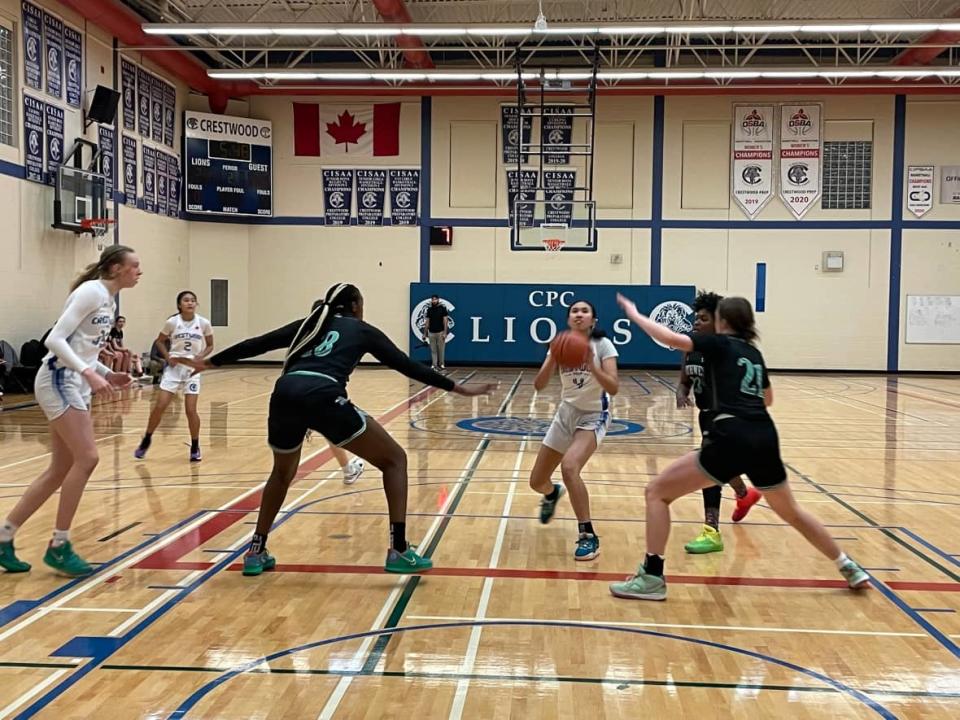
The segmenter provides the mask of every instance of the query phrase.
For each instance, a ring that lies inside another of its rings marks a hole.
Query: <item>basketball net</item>
[[[552,224],[544,223],[540,225],[541,235],[541,241],[544,251],[552,257],[558,256],[566,243],[566,236],[568,229],[567,224]]]

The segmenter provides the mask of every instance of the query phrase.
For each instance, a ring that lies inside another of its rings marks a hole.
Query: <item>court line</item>
[[[30,718],[56,699],[162,616],[191,593],[234,561],[242,551],[242,547],[201,574],[182,591],[176,594],[142,620],[125,635],[115,638],[75,638],[62,647],[68,647],[75,643],[86,645],[91,659],[18,715],[17,720]],[[314,459],[326,451],[319,450],[301,461],[301,471],[306,470],[307,475],[330,458],[319,461]],[[438,391],[432,387],[426,387],[392,407],[383,417],[409,404],[419,395]],[[58,604],[64,602],[97,583],[88,583],[88,587],[83,587],[61,599]],[[196,523],[198,532],[213,518],[205,518],[202,512]],[[263,489],[253,488],[232,503],[230,507],[236,506],[238,502]],[[36,614],[20,625],[31,622],[43,615],[46,608],[41,608]],[[289,514],[279,519],[274,528],[294,516]],[[136,555],[125,562],[131,565],[139,560],[140,555]],[[179,541],[180,537],[174,536],[165,540],[165,544]],[[200,532],[192,533],[194,541],[199,543]],[[0,640],[17,629],[13,628],[0,636]],[[154,548],[148,548],[143,555],[152,552]],[[316,467],[309,469],[312,462],[317,462]]]
[[[505,499],[488,565],[493,571],[498,567],[517,483],[528,440],[524,438],[520,443],[513,469],[508,493]],[[478,652],[482,629],[480,625],[475,625],[471,630],[465,655],[461,665],[461,673],[468,676],[473,673]],[[471,680],[467,677],[458,681],[449,715],[450,720],[458,720],[462,717]],[[473,620],[485,620],[494,580],[491,576],[484,579],[476,612]],[[532,412],[537,397],[534,393],[527,412]]]
[[[486,433],[478,443],[462,472],[455,491],[450,493],[443,507],[443,515],[434,520],[422,541],[426,546],[423,557],[431,557],[462,497],[484,453],[489,445]],[[402,592],[396,597],[393,592],[388,596],[376,618],[373,629],[379,628],[382,624],[387,628],[396,626],[409,600],[420,581],[421,576],[416,575],[406,578]],[[338,682],[319,715],[317,720],[331,720],[352,682],[352,677],[345,676]],[[367,637],[361,645],[361,650],[365,653],[369,652],[362,668],[376,667],[390,637],[389,635]],[[508,408],[523,376],[522,370],[505,396],[497,412],[501,414]],[[381,618],[392,607],[385,621]],[[374,649],[369,650],[371,643]]]
[[[881,637],[901,637],[926,638],[927,634],[919,632],[871,631],[827,629],[819,628],[799,628],[689,624],[666,623],[589,620],[569,620],[590,625],[660,628],[690,630],[709,630],[790,634],[806,634]],[[407,615],[408,620],[425,622],[474,621],[473,617],[465,616],[426,615]],[[503,621],[535,621],[535,618],[520,618],[496,617],[484,619]]]
[[[960,647],[938,628],[914,610],[901,598],[894,592],[890,583],[885,583],[870,575],[870,583],[892,603],[901,610],[912,620],[926,631],[931,637],[956,658],[960,660]],[[785,466],[801,477],[806,482],[819,489],[838,504],[871,524],[877,524],[868,516],[832,493],[821,487],[809,477],[800,472],[785,462]],[[899,538],[892,532],[888,530],[881,530],[881,532],[940,570],[956,581],[960,581],[960,577],[940,565]]]
[[[71,668],[58,670],[42,681],[38,683],[29,690],[25,692],[4,708],[0,710],[0,720],[7,717],[9,714],[59,680],[62,676],[71,672]]]
[[[857,701],[885,719],[896,720],[896,716],[878,702],[861,691],[824,674],[788,661],[755,651],[709,640],[631,627],[595,625],[586,623],[549,620],[498,621],[485,620],[481,621],[441,623],[425,625],[383,628],[325,639],[278,651],[247,662],[225,671],[218,677],[209,681],[193,692],[168,716],[168,720],[180,720],[212,691],[237,676],[249,672],[265,663],[297,653],[335,644],[387,633],[391,634],[427,630],[445,630],[471,627],[478,624],[493,627],[525,627],[532,628],[583,629],[622,633],[635,636],[677,641],[708,648],[721,650],[775,665],[812,678]],[[369,674],[362,670],[360,674]]]
[[[39,459],[45,458],[50,456],[52,452],[48,452],[10,463],[0,466],[0,470],[4,470]],[[99,442],[123,436],[124,435],[136,434],[137,431],[130,430],[102,437],[96,438],[94,442]],[[50,434],[46,432],[42,434]]]

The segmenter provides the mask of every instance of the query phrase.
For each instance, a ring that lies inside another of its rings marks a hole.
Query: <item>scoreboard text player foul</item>
[[[185,156],[186,212],[254,216],[272,216],[272,125],[269,121],[192,112],[186,112],[184,121],[185,135]]]

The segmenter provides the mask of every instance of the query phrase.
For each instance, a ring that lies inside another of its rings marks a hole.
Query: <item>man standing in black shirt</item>
[[[449,321],[449,314],[445,306],[441,303],[438,295],[432,295],[431,304],[427,309],[426,316],[426,332],[423,339],[429,343],[431,353],[432,367],[435,371],[445,369],[445,344]]]

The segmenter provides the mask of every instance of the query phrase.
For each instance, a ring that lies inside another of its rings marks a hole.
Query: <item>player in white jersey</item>
[[[200,361],[213,350],[213,331],[210,321],[196,313],[197,299],[193,291],[182,291],[177,296],[178,313],[168,318],[155,341],[155,345],[166,361],[161,380],[158,396],[150,415],[146,431],[140,444],[134,454],[137,459],[143,459],[151,444],[152,436],[159,425],[163,415],[176,393],[182,391],[191,440],[190,461],[199,462],[202,458],[199,445],[200,418],[196,408],[201,385],[201,376],[194,373],[193,368],[180,361],[184,359]]]
[[[51,440],[50,466],[28,488],[0,527],[0,566],[8,572],[27,572],[32,566],[16,557],[13,540],[16,532],[59,488],[60,494],[54,534],[43,559],[46,564],[63,574],[77,576],[92,573],[92,567],[73,551],[69,531],[87,481],[98,463],[98,455],[89,408],[91,393],[108,393],[130,384],[133,380],[128,374],[113,372],[97,361],[100,349],[106,342],[113,323],[115,308],[113,297],[122,289],[135,287],[141,274],[139,258],[131,248],[114,244],[104,250],[97,262],[89,265],[75,282],[61,315],[44,341],[49,352],[44,358],[35,381],[35,398],[49,421]]]
[[[578,521],[578,540],[574,555],[575,560],[593,560],[599,553],[599,540],[592,525],[588,493],[579,473],[602,442],[611,421],[610,398],[618,392],[617,349],[604,333],[596,328],[597,318],[594,306],[589,301],[577,300],[568,309],[568,325],[571,331],[581,333],[589,339],[591,351],[590,361],[575,369],[560,369],[561,385],[561,401],[539,451],[529,479],[530,487],[544,496],[541,502],[540,520],[547,524],[555,513],[557,503],[566,486]],[[544,389],[558,368],[557,362],[549,353],[533,381],[538,392]],[[551,477],[559,464],[564,485],[553,483]]]

